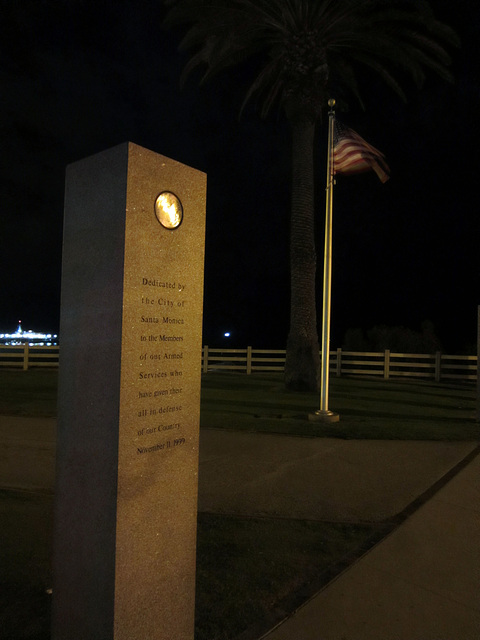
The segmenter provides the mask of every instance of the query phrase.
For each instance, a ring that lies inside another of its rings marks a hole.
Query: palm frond
[[[255,96],[262,97],[261,113],[266,115],[275,104],[297,94],[309,105],[317,104],[316,111],[324,107],[327,83],[342,86],[362,103],[356,73],[358,64],[376,74],[405,101],[406,95],[402,85],[404,77],[410,76],[417,87],[422,85],[428,70],[447,80],[452,80],[450,48],[458,45],[458,38],[452,29],[435,19],[430,4],[425,0],[163,0],[169,9],[165,24],[188,27],[181,43],[182,49],[193,52],[182,74],[183,81],[192,71],[203,68],[203,81],[257,54],[263,59],[263,64],[246,92],[242,107]]]
[[[330,61],[330,67],[332,70],[332,74],[333,80],[329,82],[330,94],[336,96],[338,103],[338,97],[346,93],[353,95],[362,109],[365,110],[365,105],[358,84],[355,72],[351,64],[340,57],[337,61],[333,55]]]
[[[385,83],[388,86],[405,102],[407,102],[407,97],[403,89],[399,83],[385,66],[380,63],[375,59],[363,53],[357,52],[351,57],[375,72]]]
[[[242,113],[247,104],[255,94],[259,94],[267,88],[266,98],[264,98],[261,110],[261,116],[265,117],[271,110],[283,88],[283,84],[279,76],[277,67],[274,61],[272,61],[263,68],[257,76],[252,84],[249,88],[241,105],[240,114]]]

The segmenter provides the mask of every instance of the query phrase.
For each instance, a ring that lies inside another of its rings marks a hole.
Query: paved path
[[[54,481],[56,420],[49,418],[29,418],[13,416],[0,416],[0,488],[10,488],[45,491],[53,491]]]
[[[446,473],[476,447],[475,443],[414,442],[371,441],[306,438],[205,429],[201,431],[199,477],[199,511],[245,515],[263,515],[334,521],[380,521],[396,515]],[[51,418],[28,418],[13,416],[0,416],[0,487],[53,492],[55,465],[55,420]]]
[[[475,448],[476,443],[361,441],[324,438],[318,439],[208,430],[202,430],[200,446],[199,510],[235,514],[280,516],[331,521],[380,521],[396,515],[431,486]]]
[[[332,582],[285,622],[265,636],[265,640],[480,640],[480,455],[473,461],[389,536]]]
[[[477,456],[390,535],[331,583],[286,621],[264,637],[268,640],[480,640],[480,456]],[[338,521],[379,521],[396,515],[438,482],[477,449],[477,443],[363,441],[305,438],[208,430],[202,430],[200,443],[199,510],[210,512],[294,517]],[[0,487],[53,492],[54,483],[55,421],[51,419],[33,419],[0,416]]]

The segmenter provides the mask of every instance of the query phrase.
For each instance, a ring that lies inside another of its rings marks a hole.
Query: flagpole
[[[332,220],[333,204],[334,170],[333,153],[334,149],[335,99],[328,99],[329,113],[327,168],[326,197],[325,232],[324,259],[323,296],[323,307],[321,353],[320,409],[309,415],[309,419],[315,421],[322,421],[335,422],[339,420],[339,415],[328,409],[329,383],[330,328],[331,306],[331,283],[332,261]]]

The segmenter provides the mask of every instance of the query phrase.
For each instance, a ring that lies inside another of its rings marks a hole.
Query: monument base
[[[323,410],[318,410],[313,413],[310,413],[308,417],[309,421],[320,422],[328,422],[330,423],[335,422],[339,422],[340,418],[339,414],[328,410],[327,411]]]

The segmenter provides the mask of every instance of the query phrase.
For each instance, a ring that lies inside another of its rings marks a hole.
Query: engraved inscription
[[[135,414],[137,420],[136,435],[136,450],[138,454],[168,451],[185,444],[185,438],[182,434],[182,417],[183,406],[181,399],[185,388],[177,382],[183,375],[184,352],[182,348],[185,341],[184,329],[187,322],[181,313],[187,308],[187,300],[183,297],[188,288],[186,283],[173,278],[162,278],[150,274],[140,277],[140,294],[138,298],[138,324],[139,332],[138,371],[134,374],[142,387],[138,392],[138,399]],[[174,431],[179,432],[178,438],[164,440],[158,436],[169,434]],[[167,421],[161,422],[163,416]],[[143,440],[141,445],[137,439]]]

